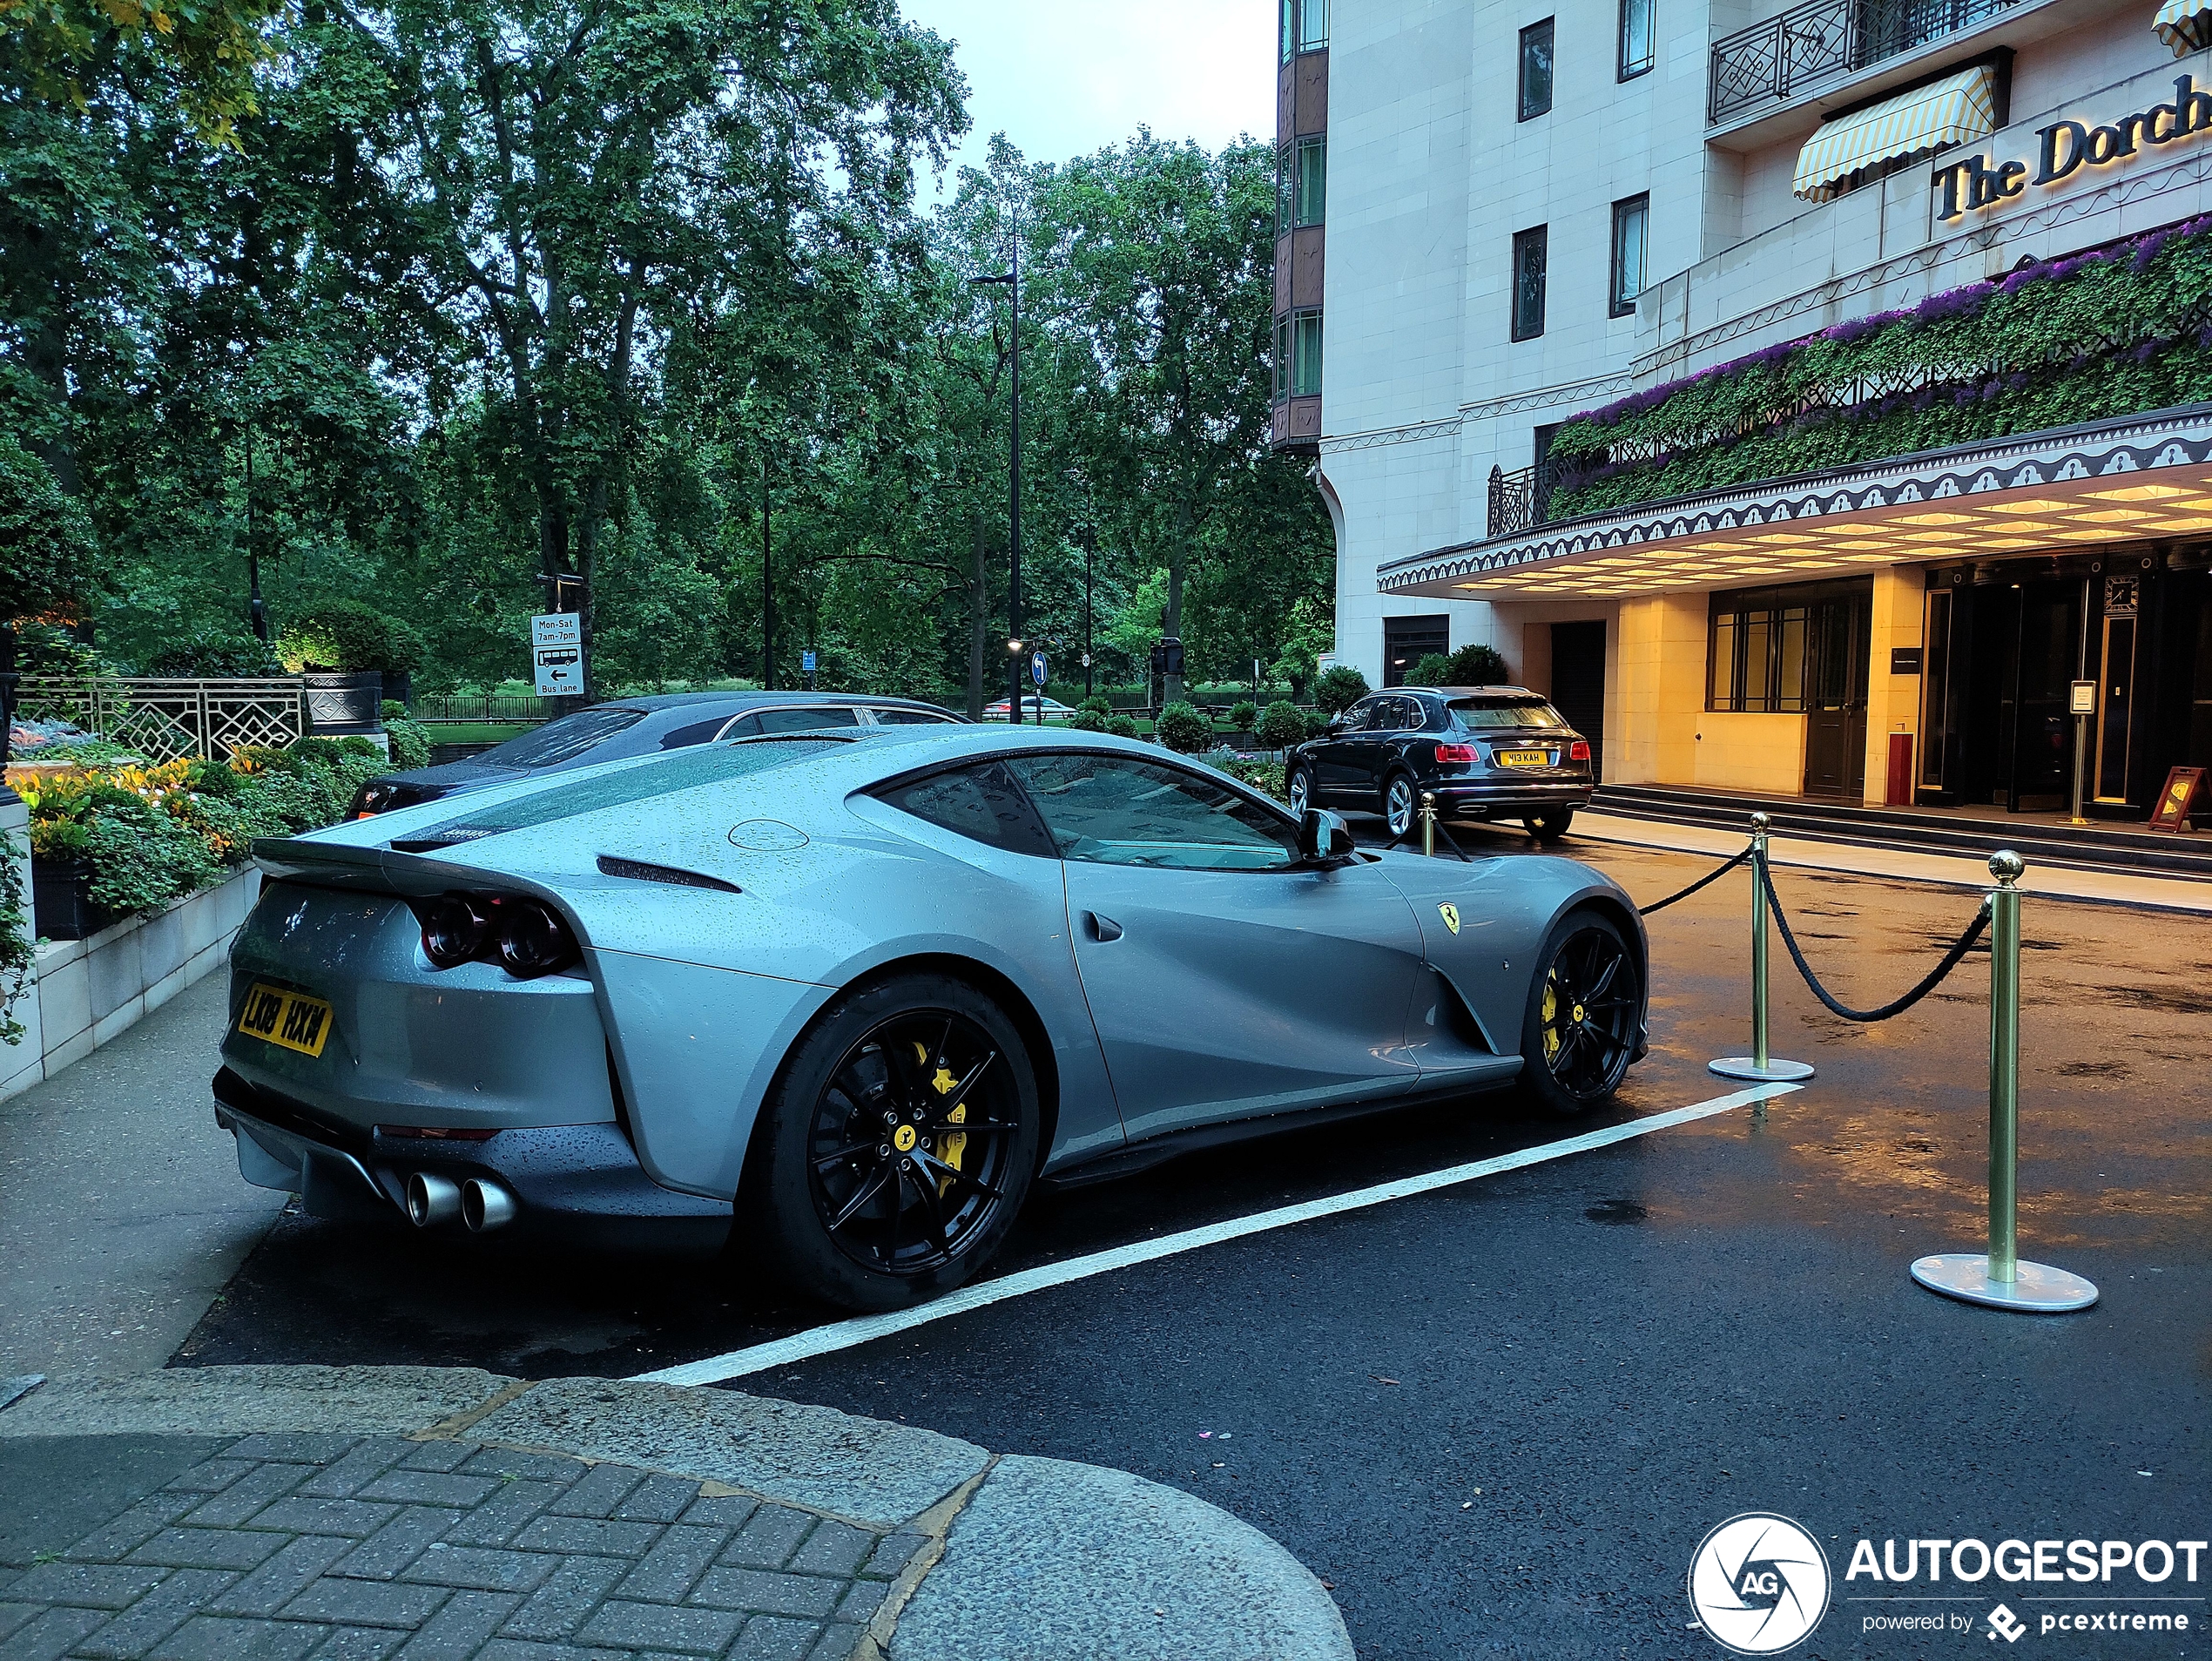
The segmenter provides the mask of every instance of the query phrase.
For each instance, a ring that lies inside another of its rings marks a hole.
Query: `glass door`
[[[2099,701],[2093,751],[2094,767],[2094,799],[2101,803],[2123,804],[2128,802],[2130,730],[2138,632],[2139,584],[2135,577],[2106,577],[2099,660],[2101,666]]]

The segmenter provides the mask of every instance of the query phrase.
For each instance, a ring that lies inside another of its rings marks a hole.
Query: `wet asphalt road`
[[[1905,1266],[1925,1251],[1978,1248],[1986,1148],[1986,953],[1904,1018],[1853,1028],[1821,1011],[1777,949],[1776,1050],[1819,1066],[1805,1092],[1602,1151],[1099,1277],[745,1381],[744,1388],[932,1427],[1001,1450],[1094,1461],[1186,1488],[1267,1529],[1331,1583],[1363,1657],[1722,1655],[1689,1624],[1683,1572],[1705,1531],[1740,1510],[1778,1510],[1830,1542],[1839,1603],[1799,1655],[1947,1655],[1983,1637],[1861,1637],[1868,1585],[1840,1579],[1856,1537],[2204,1538],[2212,1482],[2212,1269],[2206,1246],[2212,931],[2188,918],[2029,898],[2026,934],[2021,1253],[2096,1280],[2105,1300],[2087,1315],[2040,1320],[1952,1305],[1912,1286]],[[176,1361],[469,1362],[516,1374],[631,1374],[736,1347],[831,1318],[713,1266],[592,1263],[287,1217],[178,1354]],[[1122,1182],[1041,1198],[1011,1241],[1008,1269],[1557,1138],[1563,1125],[1496,1098],[1426,1108],[1199,1156]],[[1627,1117],[1723,1094],[1704,1060],[1744,1050],[1742,875],[1654,917],[1654,1046],[1610,1117]],[[1845,1002],[1870,1006],[1911,983],[1973,915],[1963,893],[1781,870],[1776,878],[1808,951]],[[1585,842],[1572,847],[1645,900],[1682,886],[1708,861]],[[2074,1643],[2078,1655],[2188,1654],[2188,1641],[2134,1636]],[[2000,1595],[2032,1621],[2043,1605],[1994,1583],[1958,1609],[1979,1620]]]

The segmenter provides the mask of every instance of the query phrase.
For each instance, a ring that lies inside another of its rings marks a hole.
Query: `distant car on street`
[[[1072,707],[1050,698],[1032,694],[1025,696],[1022,701],[1022,719],[1026,722],[1065,722],[1076,712]],[[1002,698],[985,706],[981,718],[986,721],[1006,722],[1008,719],[1011,699]]]
[[[1647,939],[1630,899],[1604,874],[1570,860],[1526,855],[1453,861],[1358,849],[1339,816],[1316,807],[1297,815],[1238,780],[1146,743],[1067,728],[860,725],[747,738],[509,784],[256,847],[265,885],[231,952],[230,1023],[213,1093],[248,1181],[298,1192],[312,1215],[368,1212],[455,1232],[506,1228],[599,1243],[733,1245],[749,1283],[765,1272],[851,1307],[895,1308],[955,1287],[991,1259],[1036,1178],[1103,1177],[1226,1140],[1406,1102],[1521,1087],[1539,1109],[1576,1115],[1607,1101],[1647,1044]]]
[[[1413,826],[1423,792],[1434,793],[1440,817],[1521,820],[1540,841],[1553,841],[1566,834],[1576,809],[1588,806],[1595,786],[1590,746],[1541,695],[1514,685],[1434,688],[1400,687],[1369,695],[1332,721],[1326,734],[1292,747],[1285,760],[1285,794],[1296,812],[1310,805],[1379,811],[1393,837]]]
[[[358,819],[467,791],[616,760],[756,734],[846,727],[965,722],[965,718],[917,700],[835,693],[741,691],[664,695],[614,700],[570,712],[469,759],[379,776],[361,787],[349,809],[347,818]]]

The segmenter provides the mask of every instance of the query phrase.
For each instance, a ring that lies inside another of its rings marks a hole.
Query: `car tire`
[[[1291,813],[1302,815],[1305,809],[1314,805],[1312,798],[1312,775],[1310,768],[1300,763],[1291,769],[1285,786],[1285,799]]]
[[[1537,841],[1547,844],[1557,842],[1568,833],[1575,816],[1575,808],[1566,807],[1525,818],[1523,823]]]
[[[1018,1028],[997,1003],[971,983],[945,975],[910,973],[840,996],[822,1012],[786,1058],[762,1111],[738,1198],[739,1229],[797,1287],[846,1309],[876,1311],[905,1307],[958,1287],[991,1259],[1020,1210],[1038,1164],[1042,1115],[1034,1069]]]
[[[1537,957],[1527,996],[1521,1036],[1523,1093],[1541,1107],[1561,1115],[1579,1115],[1608,1100],[1617,1089],[1636,1050],[1643,1001],[1641,966],[1619,928],[1601,912],[1587,908],[1572,910],[1554,923]]]
[[[1387,832],[1394,841],[1407,834],[1417,821],[1418,806],[1418,788],[1411,774],[1400,770],[1386,775],[1381,792],[1382,813]]]

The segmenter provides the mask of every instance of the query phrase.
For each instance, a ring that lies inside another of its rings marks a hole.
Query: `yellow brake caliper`
[[[956,1171],[961,1170],[966,1139],[965,1132],[948,1132],[943,1136],[941,1144],[934,1151],[939,1159]],[[941,1063],[931,1084],[939,1095],[948,1095],[956,1088],[957,1081]],[[962,1102],[954,1104],[946,1116],[948,1122],[956,1124],[965,1122],[966,1104]],[[917,1062],[926,1065],[928,1057],[926,1047],[916,1043]],[[953,1178],[946,1177],[940,1179],[941,1196],[948,1189]]]
[[[1542,1023],[1542,1044],[1548,1063],[1555,1060],[1562,1042],[1557,1025],[1558,1003],[1555,978],[1548,971],[1541,1009]]]

